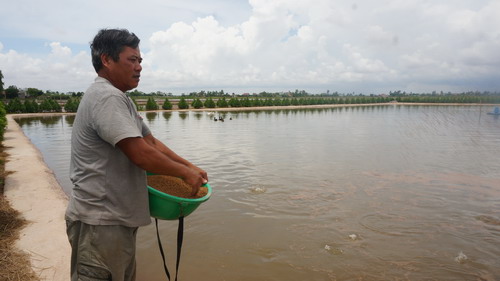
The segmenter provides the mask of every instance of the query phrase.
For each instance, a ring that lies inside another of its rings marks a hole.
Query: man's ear
[[[109,65],[112,60],[112,59],[109,55],[105,54],[101,54],[100,58],[103,65],[103,66],[108,67],[109,67]]]

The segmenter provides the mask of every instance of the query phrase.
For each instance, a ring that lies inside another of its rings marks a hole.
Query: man
[[[125,94],[126,91],[136,88],[140,80],[142,58],[139,49],[139,38],[134,34],[122,29],[104,29],[99,31],[91,44],[92,62],[98,76],[82,98],[73,126],[71,145],[70,177],[74,185],[66,213],[67,233],[72,248],[71,267],[71,280],[105,280],[122,281],[135,280],[135,253],[137,228],[151,223],[148,206],[148,195],[145,171],[166,175],[180,177],[193,188],[193,193],[197,192],[200,186],[208,181],[207,173],[176,154],[160,141],[153,137],[148,127],[144,124],[133,103]]]

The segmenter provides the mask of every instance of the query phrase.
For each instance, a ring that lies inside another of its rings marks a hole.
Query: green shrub
[[[6,113],[5,107],[3,102],[0,102],[0,141],[4,141],[3,140],[5,129],[7,125],[7,121],[6,117],[7,111]]]
[[[198,98],[196,99],[192,102],[192,106],[196,109],[199,109],[203,107],[203,102]]]
[[[215,108],[216,106],[216,105],[212,98],[210,97],[206,99],[204,103],[204,106],[207,108]]]
[[[156,102],[153,97],[149,97],[146,104],[146,110],[158,110],[159,108],[158,104]]]
[[[224,108],[228,107],[228,103],[225,98],[226,97],[221,97],[223,98],[218,99],[216,105],[218,106],[216,107]]]
[[[232,107],[241,107],[241,103],[239,99],[237,98],[231,98],[229,101],[229,105]]]
[[[24,105],[20,100],[19,98],[15,98],[15,99],[10,100],[5,109],[8,113],[23,113],[26,111]]]
[[[167,99],[169,98],[166,98],[162,106],[162,109],[167,110],[171,110],[173,106],[171,102]]]
[[[70,97],[64,106],[65,111],[68,112],[77,112],[77,111],[80,101],[79,99],[71,98]]]
[[[182,97],[179,102],[178,104],[178,108],[181,109],[187,109],[189,108],[189,104],[187,102],[184,98],[185,97]]]

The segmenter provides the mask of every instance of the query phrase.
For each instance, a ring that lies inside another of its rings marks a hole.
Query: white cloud
[[[14,85],[20,88],[25,88],[32,87],[46,90],[63,91],[84,91],[93,80],[95,73],[89,64],[90,56],[83,51],[73,56],[71,50],[67,47],[62,45],[58,42],[53,42],[49,44],[51,48],[51,53],[44,58],[37,58],[11,50],[5,53],[0,51],[0,68],[4,76],[4,82],[7,86]]]
[[[312,6],[306,1],[295,1],[293,6],[285,6],[286,2],[274,1],[251,1],[254,12],[250,18],[238,25],[223,27],[212,17],[201,18],[191,24],[175,23],[167,30],[155,33],[150,39],[151,52],[146,54],[147,60],[151,62],[155,78],[165,80],[174,78],[181,79],[189,77],[196,83],[206,87],[241,87],[250,86],[255,83],[261,86],[283,85],[284,89],[318,86],[323,87],[327,83],[354,82],[363,79],[380,81],[382,73],[390,71],[380,59],[366,57],[353,46],[346,49],[342,42],[338,42],[334,34],[325,33],[324,26],[336,26],[335,21],[330,21],[330,17],[341,13],[335,12],[326,1]],[[168,65],[169,71],[165,71],[161,65]],[[370,77],[369,73],[374,73],[375,77]]]
[[[49,44],[51,48],[51,56],[56,57],[63,57],[68,58],[66,57],[71,57],[72,52],[70,48],[65,46],[62,46],[60,42],[53,42]]]

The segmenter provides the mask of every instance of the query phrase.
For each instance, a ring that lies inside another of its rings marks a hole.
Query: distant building
[[[26,97],[26,91],[27,93],[26,89],[19,89],[19,98],[21,99],[25,99]]]

